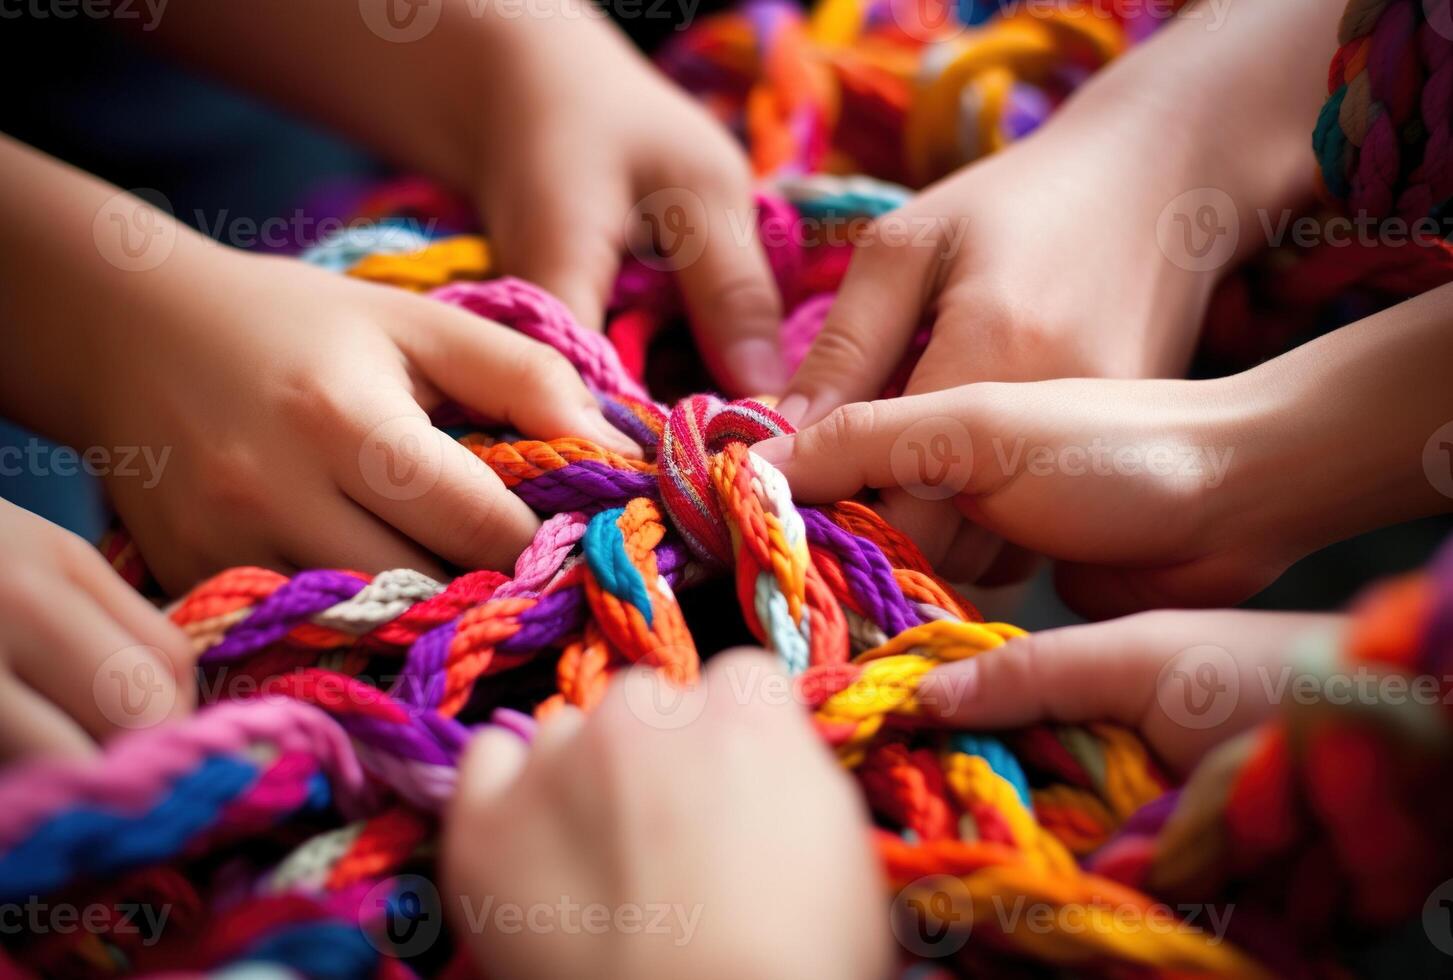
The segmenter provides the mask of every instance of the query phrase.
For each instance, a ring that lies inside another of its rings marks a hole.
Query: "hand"
[[[1183,776],[1213,747],[1268,718],[1287,691],[1288,675],[1282,670],[1298,638],[1317,631],[1334,631],[1342,627],[1345,616],[1241,611],[1185,612],[1164,610],[1096,624],[1044,631],[1016,639],[982,656],[937,668],[920,683],[919,698],[927,711],[956,726],[982,728],[1018,727],[1042,721],[1068,724],[1107,720],[1136,728],[1160,758]]]
[[[498,24],[498,58],[486,59],[485,106],[477,112],[480,152],[478,199],[502,269],[542,285],[564,300],[584,324],[599,327],[627,244],[627,227],[658,225],[661,265],[674,270],[707,361],[716,378],[736,395],[779,393],[786,380],[777,341],[781,305],[766,257],[755,234],[750,173],[744,155],[726,131],[654,70],[598,12],[586,13],[581,0],[560,0],[555,16],[511,19]]]
[[[1445,328],[1453,286],[1444,286],[1317,339],[1241,374],[1210,381],[1065,380],[1017,384],[974,384],[932,394],[844,406],[796,435],[760,442],[754,450],[783,469],[797,495],[812,502],[842,499],[865,487],[905,486],[921,498],[951,499],[966,517],[1017,545],[1058,559],[1057,584],[1067,601],[1094,619],[1152,608],[1235,604],[1271,582],[1293,561],[1319,548],[1375,528],[1449,510],[1453,481],[1439,447],[1453,408],[1444,368],[1453,354],[1453,335]]]
[[[1313,192],[1313,171],[1304,133],[1326,94],[1318,83],[1331,52],[1341,0],[1312,0],[1304,5],[1221,10],[1199,5],[1097,74],[1032,136],[939,181],[903,208],[879,220],[876,240],[859,249],[823,331],[778,409],[800,425],[817,421],[838,405],[878,397],[920,323],[932,321],[932,340],[906,387],[912,395],[975,382],[1180,376],[1191,355],[1216,279],[1257,248],[1257,215],[1297,206]],[[996,544],[982,529],[959,523],[947,507],[887,492],[882,505],[886,518],[908,531],[951,579],[973,581],[994,563]],[[1201,208],[1200,188],[1215,191],[1217,237],[1204,257],[1166,236],[1178,209]],[[1221,151],[1233,133],[1236,145],[1259,147],[1255,160]]]
[[[1277,494],[1276,474],[1259,461],[1276,457],[1275,430],[1259,424],[1266,398],[1246,393],[1235,382],[1063,380],[1018,384],[974,384],[937,393],[845,406],[796,435],[760,442],[753,450],[780,467],[798,498],[819,503],[847,498],[865,487],[907,486],[911,493],[951,502],[975,523],[1015,544],[1058,560],[1057,584],[1067,603],[1094,618],[1157,607],[1230,605],[1257,592],[1303,552],[1267,512],[1266,495]]]
[[[246,563],[275,567],[338,567],[371,571],[408,566],[443,578],[437,555],[459,566],[508,569],[538,527],[537,518],[483,463],[429,423],[428,413],[449,398],[535,437],[583,436],[637,457],[640,450],[606,422],[573,367],[557,352],[489,321],[434,301],[324,273],[292,260],[249,255],[199,243],[167,260],[149,289],[118,310],[92,340],[113,370],[90,383],[86,444],[148,447],[167,464],[149,479],[113,475],[107,479],[111,498],[159,582],[174,592],[223,567]]]
[[[925,316],[932,318],[933,334],[904,391],[917,395],[981,381],[1029,381],[1069,377],[1120,378],[1179,376],[1185,369],[1215,278],[1186,271],[1169,261],[1156,243],[1157,213],[1173,193],[1162,196],[1147,188],[1172,180],[1160,155],[1128,147],[1124,133],[1112,130],[1080,135],[1071,147],[1048,126],[1044,133],[945,178],[900,209],[878,220],[876,235],[859,247],[822,332],[790,385],[782,408],[805,423],[816,421],[841,404],[877,397]],[[915,538],[945,574],[957,581],[980,581],[1001,551],[997,538],[962,520],[947,503],[918,500],[894,489],[883,493],[882,514]],[[1154,167],[1154,180],[1138,171]]]
[[[127,729],[155,724],[188,712],[194,703],[193,660],[186,637],[115,574],[98,552],[78,536],[7,502],[0,500],[0,537],[6,541],[7,560],[0,574],[0,760],[40,755],[90,753],[97,742]],[[144,696],[138,701],[134,683],[146,684]]]
[[[667,694],[664,679],[638,670],[617,681],[588,719],[569,709],[545,722],[529,752],[514,735],[488,730],[475,739],[461,767],[461,784],[446,817],[442,867],[448,870],[447,890],[474,920],[466,934],[479,969],[491,977],[626,976],[649,980],[672,977],[805,977],[875,978],[886,975],[890,959],[880,877],[869,846],[867,814],[848,780],[818,740],[795,703],[767,704],[768,682],[782,679],[770,661],[756,653],[725,653],[708,663],[703,690]],[[494,905],[553,910],[572,902],[576,928],[552,918],[552,933],[496,930],[476,912],[492,899]],[[605,929],[579,927],[591,907],[606,912]]]

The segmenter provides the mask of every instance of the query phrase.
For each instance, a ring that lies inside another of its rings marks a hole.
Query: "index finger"
[[[980,400],[969,387],[936,393],[844,405],[795,435],[778,437],[756,444],[752,451],[776,466],[787,478],[795,497],[810,502],[828,502],[845,499],[866,488],[903,487],[923,499],[949,500],[960,494],[981,492],[985,479],[974,465],[973,446]]]

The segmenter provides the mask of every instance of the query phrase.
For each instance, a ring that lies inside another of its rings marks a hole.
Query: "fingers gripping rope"
[[[1133,929],[1105,911],[1169,917],[1147,893],[1216,898],[1203,884],[1284,864],[1307,820],[1359,902],[1384,916],[1437,872],[1435,818],[1390,835],[1387,800],[1411,799],[1401,770],[1375,766],[1354,786],[1329,759],[1374,758],[1354,731],[1294,743],[1278,730],[1177,797],[1135,736],[1113,726],[1041,727],[997,736],[945,731],[918,704],[918,683],[936,665],[994,652],[1020,631],[988,622],[934,574],[910,541],[858,502],[797,508],[779,474],[749,447],[788,428],[766,404],[695,395],[669,407],[652,401],[640,379],[648,347],[682,311],[670,275],[628,260],[618,281],[606,338],[580,328],[556,299],[514,279],[485,282],[490,250],[475,235],[435,239],[388,224],[351,231],[308,257],[322,267],[420,292],[510,327],[557,350],[579,371],[609,420],[646,449],[645,461],[627,459],[581,439],[514,440],[479,434],[463,442],[546,521],[510,576],[479,570],[440,584],[413,572],[230,570],[199,586],[171,611],[200,654],[204,699],[222,701],[184,723],[119,739],[101,760],[22,769],[0,778],[0,902],[64,891],[113,905],[131,893],[164,894],[192,925],[161,937],[156,964],[202,970],[258,961],[309,976],[402,975],[406,968],[363,936],[385,905],[398,911],[392,875],[430,867],[436,816],[452,793],[461,750],[483,723],[530,740],[535,717],[567,705],[593,708],[613,675],[636,663],[690,684],[702,657],[676,597],[707,577],[731,574],[747,627],[782,660],[817,730],[858,782],[879,826],[873,835],[890,894],[935,912],[945,930],[974,924],[962,967],[1023,971],[1023,960],[1103,974],[1260,976],[1259,966],[1189,922]],[[756,221],[789,312],[782,335],[789,359],[799,358],[822,322],[852,250],[839,242],[809,247],[788,235],[804,217],[862,222],[904,203],[899,185],[816,174],[827,163],[916,183],[1028,133],[1090,72],[1147,32],[1151,19],[1127,12],[1089,18],[1065,5],[1045,17],[1009,14],[976,29],[903,23],[904,9],[828,0],[809,19],[783,6],[710,20],[675,40],[662,58],[666,71],[734,117],[765,180]],[[1341,100],[1324,118],[1317,141],[1329,190],[1362,206],[1435,213],[1448,198],[1447,48],[1427,30],[1446,3],[1355,2],[1333,78]],[[35,961],[74,975],[147,969],[147,950],[118,936],[56,939]],[[411,181],[375,194],[361,213],[423,217],[463,228],[463,212],[433,186]],[[1397,875],[1382,875],[1357,859],[1361,840],[1395,841]],[[1404,665],[1416,641],[1364,645],[1360,656]],[[995,913],[1026,902],[1054,913],[1046,930]],[[1421,98],[1408,99],[1406,53],[1416,48]],[[1291,974],[1296,951],[1279,950],[1277,969]],[[1423,591],[1399,611],[1435,604]]]
[[[295,814],[328,806],[364,819],[309,839],[267,879],[266,893],[278,902],[339,894],[388,877],[420,853],[429,819],[450,796],[477,699],[508,688],[554,654],[555,693],[534,702],[538,713],[597,704],[611,675],[636,663],[681,683],[695,682],[701,659],[676,598],[676,589],[730,568],[747,625],[783,662],[823,736],[859,779],[876,813],[903,836],[877,838],[892,876],[916,860],[960,880],[971,903],[1014,897],[1061,909],[1122,887],[1082,871],[1075,862],[1166,786],[1128,734],[1112,729],[1038,731],[1013,740],[944,736],[920,715],[916,684],[934,665],[988,652],[1020,633],[1011,626],[973,622],[977,614],[932,573],[908,541],[859,504],[799,509],[780,473],[748,449],[751,443],[789,430],[766,405],[695,396],[669,410],[634,394],[615,361],[547,297],[521,282],[497,281],[453,285],[434,294],[561,346],[599,394],[609,416],[644,442],[649,461],[630,461],[578,439],[506,442],[470,437],[465,443],[524,499],[554,513],[509,576],[474,571],[445,585],[404,569],[372,575],[312,570],[289,577],[258,569],[234,569],[198,587],[172,613],[199,649],[204,670],[269,669],[258,696],[204,711],[197,719],[119,749],[117,757],[135,768],[140,750],[230,725],[231,741],[206,741],[139,781],[120,769],[104,787],[126,784],[146,820],[180,807],[189,815],[143,851],[118,850],[103,867],[122,871],[141,861],[178,860],[226,826],[236,838]],[[1230,946],[1215,946],[1190,927],[1170,940],[1002,931],[1003,948],[1051,962],[1085,964],[1105,956],[1143,966],[1248,976],[1254,971]],[[25,887],[54,888],[73,880],[80,867],[49,856],[62,838],[77,861],[115,821],[73,832],[76,791],[35,795],[11,813],[10,861]],[[262,708],[329,733],[322,757],[266,726],[235,729]],[[349,673],[378,662],[397,665],[377,687]],[[529,736],[518,715],[494,710],[492,723]],[[1056,819],[1037,820],[1035,807],[1049,793]],[[259,752],[276,760],[265,768],[251,761]]]

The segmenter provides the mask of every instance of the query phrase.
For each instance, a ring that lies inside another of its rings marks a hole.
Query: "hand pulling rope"
[[[430,869],[435,816],[451,793],[461,748],[483,722],[531,739],[535,721],[564,703],[590,709],[614,673],[638,663],[690,684],[701,661],[677,593],[730,574],[747,629],[780,658],[820,734],[861,782],[890,887],[947,926],[975,925],[958,965],[1033,961],[1110,975],[1261,975],[1258,964],[1149,897],[1225,899],[1230,885],[1276,893],[1275,871],[1298,856],[1350,903],[1347,919],[1384,922],[1409,912],[1409,896],[1446,863],[1430,834],[1410,838],[1391,866],[1358,859],[1360,842],[1408,830],[1409,787],[1385,774],[1343,779],[1325,759],[1349,751],[1361,762],[1387,758],[1346,737],[1303,755],[1285,727],[1269,728],[1260,747],[1172,792],[1137,738],[1114,726],[1042,727],[1000,735],[945,731],[921,717],[916,685],[936,664],[991,653],[1020,631],[988,622],[934,574],[908,540],[859,503],[797,508],[779,474],[749,447],[787,428],[767,404],[695,395],[668,407],[651,400],[641,382],[648,348],[682,312],[670,277],[631,260],[620,275],[606,339],[578,327],[557,300],[513,279],[487,281],[489,248],[472,235],[433,238],[392,220],[338,237],[304,257],[323,267],[421,292],[507,324],[564,352],[598,396],[608,419],[647,448],[647,463],[625,459],[581,439],[513,440],[471,434],[463,442],[546,521],[510,576],[480,570],[440,584],[414,572],[231,570],[197,587],[171,613],[199,650],[204,680],[253,678],[257,689],[182,723],[118,740],[99,763],[34,764],[0,778],[0,903],[59,894],[114,911],[129,901],[163,902],[179,919],[145,943],[117,929],[25,941],[9,948],[24,967],[48,974],[212,969],[244,963],[322,976],[408,976],[414,967],[467,976],[462,960],[398,960],[380,910],[422,917],[393,876]],[[853,169],[916,185],[1029,132],[1093,70],[1151,30],[1156,21],[1141,3],[1002,16],[966,32],[913,20],[904,5],[826,0],[807,19],[786,4],[759,4],[686,31],[661,58],[667,71],[744,133],[766,186],[757,218],[788,308],[783,347],[794,365],[817,330],[847,263],[848,247],[771,240],[804,217],[852,222],[885,214],[908,196],[897,184],[820,172]],[[1349,38],[1374,38],[1333,70],[1370,76],[1343,97],[1370,122],[1362,156],[1340,150],[1346,173],[1368,169],[1384,135],[1382,103],[1392,124],[1409,117],[1405,99],[1388,95],[1375,54],[1407,40],[1394,3],[1354,5]],[[1355,649],[1409,666],[1417,649],[1449,649],[1447,588],[1374,617],[1381,630]],[[375,193],[358,212],[468,228],[467,211],[428,184],[408,180]],[[1281,973],[1306,963],[1295,921],[1258,910],[1243,939]],[[1409,202],[1446,197],[1436,174],[1447,125],[1432,125]],[[999,913],[1021,902],[1051,913],[1052,928]],[[1361,175],[1346,184],[1370,200],[1390,196]],[[134,548],[108,547],[118,566],[138,568]],[[1338,860],[1299,846],[1305,832]],[[1397,629],[1414,612],[1428,630]],[[1447,724],[1427,728],[1446,748]]]

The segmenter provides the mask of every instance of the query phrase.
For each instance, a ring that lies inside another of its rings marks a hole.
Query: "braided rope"
[[[1075,859],[1166,786],[1129,733],[1100,727],[1023,737],[1014,752],[994,738],[946,740],[920,717],[914,691],[933,665],[990,651],[1021,632],[1004,624],[985,624],[931,572],[911,544],[861,505],[799,509],[780,474],[746,447],[789,428],[765,405],[694,396],[669,409],[629,395],[630,386],[608,375],[619,368],[542,294],[517,281],[448,286],[443,295],[537,336],[548,333],[645,435],[648,462],[629,461],[573,439],[514,445],[475,439],[468,444],[524,498],[538,482],[559,500],[593,496],[608,505],[551,516],[511,577],[477,571],[444,585],[412,572],[305,571],[289,577],[259,569],[235,569],[200,585],[171,614],[193,641],[205,668],[219,669],[291,650],[290,668],[266,681],[260,698],[206,709],[194,720],[119,744],[101,770],[83,768],[48,792],[41,775],[0,785],[0,799],[18,799],[0,823],[0,872],[15,867],[14,887],[51,889],[74,879],[80,868],[57,859],[58,839],[78,858],[105,833],[151,827],[149,849],[113,848],[103,870],[185,856],[197,841],[248,833],[309,807],[344,804],[368,789],[403,802],[367,820],[305,841],[257,886],[265,897],[335,896],[395,872],[415,854],[428,825],[414,814],[436,812],[450,795],[471,709],[487,678],[506,679],[555,654],[556,694],[535,704],[542,715],[562,704],[593,707],[611,675],[633,664],[649,665],[680,684],[696,679],[700,658],[674,589],[730,566],[748,628],[782,659],[823,736],[860,779],[876,811],[921,846],[966,845],[943,868],[962,877],[970,896],[1019,896],[1053,909],[1094,901],[1119,885],[1079,871]],[[1006,949],[1056,962],[1088,963],[1113,953],[1128,963],[1246,976],[1252,968],[1234,951],[1187,927],[1173,939],[1054,936],[1005,930]],[[348,650],[398,662],[398,676],[385,690],[320,665]],[[1061,812],[1089,809],[1068,843],[1035,818],[1034,791],[1055,793]],[[317,760],[282,721],[323,729],[328,753]],[[340,773],[347,796],[319,795],[315,777]],[[108,814],[73,830],[77,809],[90,802]],[[264,743],[276,759],[269,768],[250,763]],[[182,813],[173,826],[158,819],[162,812]]]
[[[818,732],[858,780],[880,827],[873,835],[890,888],[944,920],[975,923],[965,969],[1003,958],[1118,974],[1261,976],[1257,964],[1188,923],[1127,929],[1105,911],[1132,908],[1148,919],[1170,914],[1147,895],[1225,894],[1187,884],[1237,873],[1292,846],[1299,828],[1289,808],[1302,767],[1274,732],[1245,764],[1219,770],[1229,790],[1172,792],[1137,738],[1113,726],[1043,727],[997,736],[945,731],[921,715],[916,686],[935,665],[992,652],[1021,632],[987,622],[931,570],[911,542],[858,502],[797,508],[779,474],[748,447],[787,428],[767,404],[693,395],[670,407],[653,402],[641,381],[648,346],[683,314],[669,276],[628,260],[617,282],[606,339],[579,328],[559,301],[513,279],[488,281],[489,247],[476,236],[431,239],[389,220],[349,231],[304,257],[328,269],[417,291],[503,323],[564,353],[597,395],[607,418],[646,449],[646,461],[627,460],[581,439],[512,440],[472,433],[462,442],[547,520],[510,576],[479,570],[440,584],[413,572],[231,570],[200,585],[170,611],[199,653],[204,679],[255,677],[259,687],[174,726],[118,740],[100,762],[22,768],[0,778],[0,898],[83,890],[120,875],[97,899],[108,908],[129,894],[163,894],[189,914],[153,951],[117,935],[65,937],[21,950],[26,965],[55,972],[115,972],[250,964],[290,975],[405,975],[403,962],[380,954],[378,888],[406,915],[391,876],[429,865],[435,816],[452,793],[460,752],[480,722],[531,739],[536,719],[567,704],[590,710],[618,671],[642,663],[689,683],[702,657],[676,595],[729,571],[747,628],[781,659]],[[1087,75],[1154,27],[1132,4],[1105,19],[1071,9],[997,17],[972,30],[905,23],[899,4],[825,0],[810,17],[773,4],[709,20],[675,40],[661,62],[678,81],[738,123],[770,191],[759,198],[758,223],[788,309],[783,346],[794,364],[821,325],[851,248],[771,239],[803,217],[860,222],[900,206],[914,185],[1031,132]],[[1334,116],[1346,146],[1332,154],[1361,201],[1388,198],[1382,118],[1407,119],[1406,72],[1373,53],[1404,51],[1407,35],[1384,3],[1354,3],[1343,31],[1352,50],[1333,67],[1348,88]],[[1446,59],[1424,29],[1426,146],[1404,206],[1446,199]],[[373,194],[358,213],[468,227],[467,211],[430,184],[405,180]],[[1349,805],[1386,787],[1362,781],[1345,792],[1323,766],[1316,810],[1347,858],[1378,815]],[[994,910],[1019,900],[1090,916],[1078,930],[1009,924]],[[1347,859],[1376,912],[1402,908]],[[1218,867],[1226,848],[1196,835],[1232,834],[1240,863]],[[141,578],[136,551],[118,538],[107,549]],[[944,909],[926,878],[957,880]],[[1300,963],[1296,952],[1258,950],[1280,969]],[[1427,835],[1413,837],[1397,867],[1407,874]],[[821,170],[863,170],[884,179],[832,177]],[[1400,266],[1379,273],[1422,282]]]
[[[1450,111],[1453,107],[1453,13],[1447,0],[1352,0],[1344,14],[1339,31],[1340,48],[1329,72],[1329,99],[1323,109],[1314,140],[1326,193],[1355,213],[1381,219],[1395,216],[1410,222],[1431,216],[1443,218],[1453,193],[1453,154],[1450,150]]]

